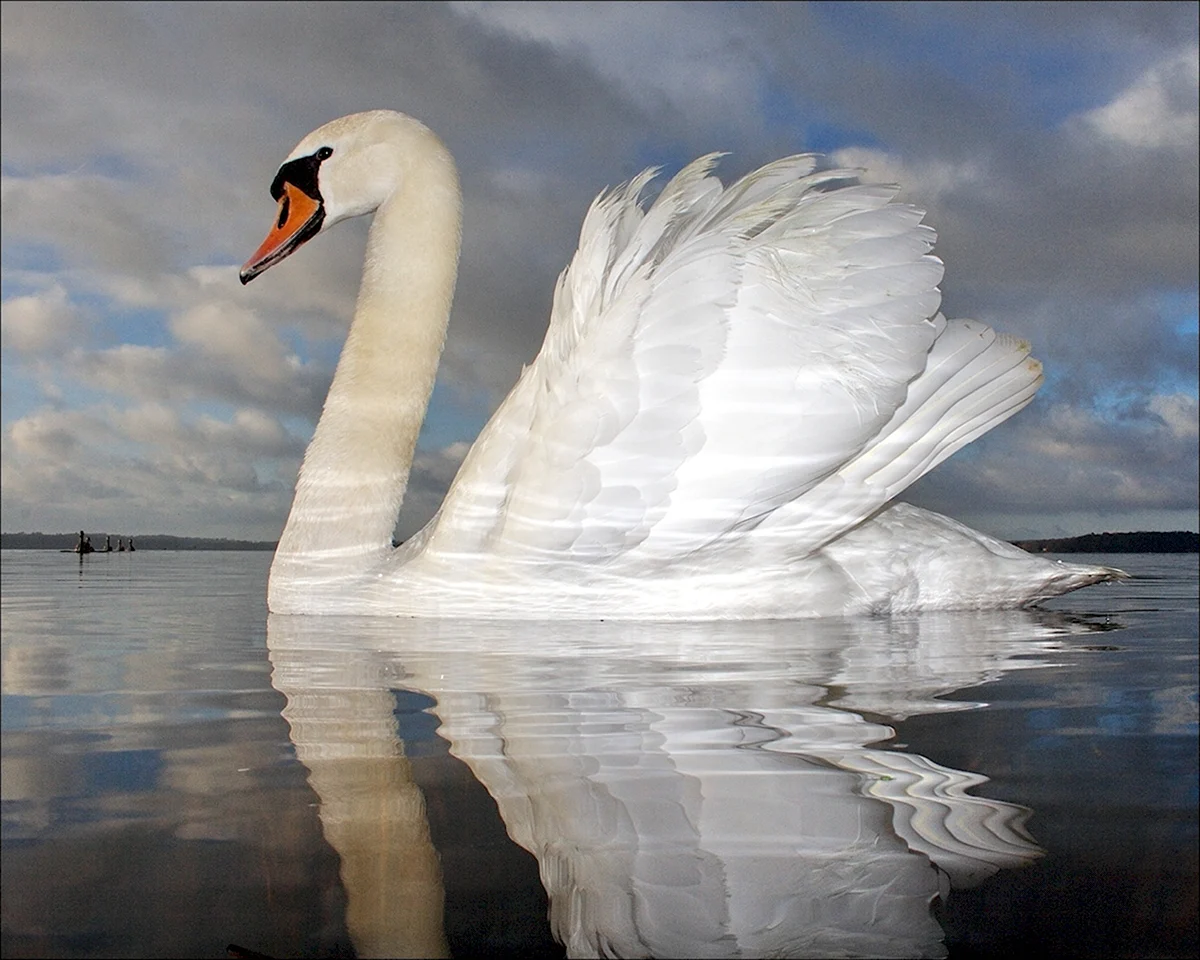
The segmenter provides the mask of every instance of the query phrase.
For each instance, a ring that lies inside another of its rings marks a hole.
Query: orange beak
[[[276,223],[259,248],[243,266],[239,274],[241,282],[245,284],[270,267],[288,256],[319,231],[324,219],[324,209],[321,201],[314,199],[292,184],[285,181],[282,186]]]

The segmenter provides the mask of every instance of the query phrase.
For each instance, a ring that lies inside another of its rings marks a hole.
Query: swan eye
[[[321,162],[331,156],[334,152],[332,148],[326,146],[320,148],[314,153],[285,162],[279,169],[271,187],[271,198],[278,200],[282,197],[285,183],[289,183],[309,197],[318,201],[322,199],[318,184],[319,171]]]
[[[282,198],[277,226],[278,229],[282,229],[288,218],[290,207],[290,201],[285,192]]]

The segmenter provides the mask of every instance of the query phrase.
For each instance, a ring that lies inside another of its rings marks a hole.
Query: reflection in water
[[[443,893],[437,855],[430,837],[423,796],[412,779],[410,765],[397,734],[392,695],[379,685],[325,688],[321,683],[308,689],[287,682],[279,687],[288,694],[287,718],[299,758],[309,770],[309,782],[321,800],[320,816],[325,838],[341,857],[341,876],[347,896],[346,922],[360,957],[449,957],[442,925]]]
[[[571,956],[943,956],[942,932],[930,914],[933,898],[1033,860],[1042,853],[1023,828],[1028,810],[965,793],[987,778],[944,767],[922,756],[870,747],[893,736],[890,728],[869,718],[969,708],[972,704],[937,700],[939,695],[992,680],[1007,670],[1041,665],[1027,655],[1052,650],[1063,633],[1091,629],[1045,613],[1017,612],[925,615],[913,618],[719,624],[553,623],[465,623],[367,618],[272,617],[267,626],[274,685],[287,696],[292,737],[320,800],[325,835],[341,857],[350,929],[360,956],[446,956],[440,875],[419,789],[413,784],[393,713],[395,688],[419,691],[435,698],[441,733],[495,800],[511,838],[536,856],[551,903],[551,926]]]

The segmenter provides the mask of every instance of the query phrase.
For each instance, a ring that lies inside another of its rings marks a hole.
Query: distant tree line
[[[1179,531],[1167,532],[1145,532],[1093,533],[1077,537],[1013,541],[1015,545],[1029,552],[1078,553],[1200,553],[1200,533]]]
[[[138,551],[157,550],[273,551],[276,545],[275,541],[249,541],[218,538],[203,538],[162,535],[138,535],[136,540]],[[63,534],[25,533],[0,533],[0,549],[49,549],[72,550],[78,540],[78,533]],[[94,546],[103,545],[107,536],[111,536],[115,544],[117,538],[116,534],[88,531]]]
[[[1082,553],[1200,553],[1200,532],[1173,531],[1169,532],[1149,532],[1093,533],[1077,537],[1012,541],[1015,545],[1029,552]],[[274,551],[276,541],[249,541],[218,538],[203,538],[160,535],[144,535],[136,537],[138,550]],[[52,534],[22,533],[0,533],[0,549],[50,549],[71,550],[77,542],[78,533]],[[91,532],[92,542],[101,545],[108,534]]]

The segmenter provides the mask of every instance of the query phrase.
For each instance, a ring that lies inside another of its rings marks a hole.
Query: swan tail
[[[1057,561],[1059,575],[1052,583],[1057,589],[1049,596],[1055,596],[1096,584],[1132,579],[1131,575],[1122,569],[1105,565],[1080,564],[1071,562]]]
[[[1071,563],[1034,554],[970,528],[951,518],[898,501],[820,549],[820,556],[842,570],[857,595],[853,601],[858,609],[877,614],[905,613],[939,609],[991,609],[1030,606],[1093,584],[1127,579],[1130,575],[1119,569],[1103,565]]]

